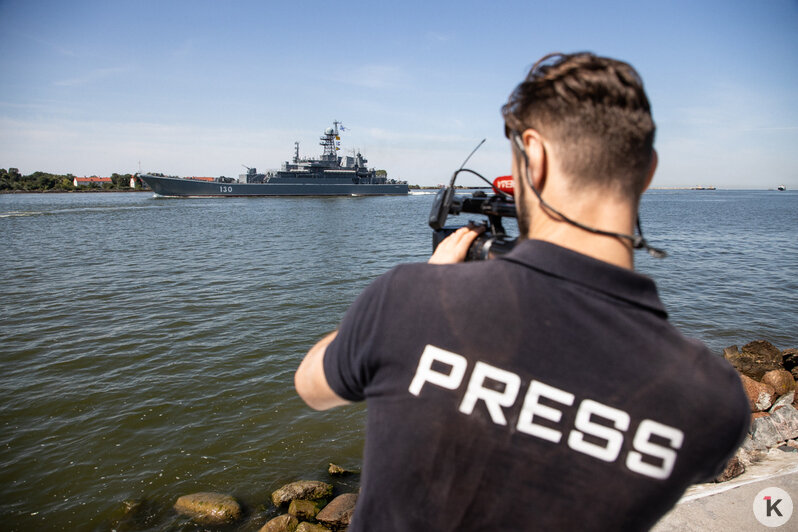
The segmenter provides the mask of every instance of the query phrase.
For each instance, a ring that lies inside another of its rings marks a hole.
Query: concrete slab
[[[771,449],[763,461],[750,465],[743,475],[725,483],[700,484],[689,488],[677,505],[659,521],[652,532],[713,532],[774,530],[798,532],[798,453]],[[770,528],[763,525],[755,518],[753,511],[754,499],[761,490],[771,487],[779,488],[787,492],[792,499],[796,509],[789,521],[777,528]]]

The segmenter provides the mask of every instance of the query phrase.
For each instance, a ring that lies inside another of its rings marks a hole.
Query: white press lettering
[[[684,439],[684,433],[680,430],[645,418],[640,424],[633,440],[634,451],[630,451],[627,457],[626,466],[633,471],[657,479],[668,479],[673,469],[677,454],[675,450],[680,449]],[[653,434],[670,441],[670,447],[664,447],[651,442],[650,439]],[[642,453],[660,459],[661,465],[655,465],[643,461]]]
[[[477,362],[470,379],[467,390],[459,409],[462,413],[471,414],[478,400],[484,401],[493,422],[500,425],[506,425],[507,423],[501,407],[508,407],[514,404],[520,388],[520,376],[482,362]],[[484,383],[487,378],[503,383],[505,388],[501,392],[485,387]]]
[[[569,432],[566,444],[570,449],[609,463],[617,462],[632,420],[627,412],[586,398],[574,407],[575,395],[566,391],[532,379],[523,401],[516,426],[517,431],[554,443],[562,443],[564,433],[553,426],[561,423],[564,415],[573,420],[573,429]],[[645,418],[639,425],[632,441],[632,448],[620,462],[633,472],[656,479],[667,479],[672,473],[685,436],[682,430]],[[478,361],[475,365],[458,410],[465,415],[472,414],[478,402],[483,401],[492,421],[498,425],[507,425],[506,410],[517,403],[522,378],[515,373]],[[407,391],[418,397],[426,383],[449,390],[460,389],[469,364],[468,360],[461,355],[427,344],[419,359],[416,371]],[[541,419],[546,420],[548,426],[539,424]],[[563,408],[555,408],[551,403],[558,403]],[[541,404],[543,397],[550,404]]]
[[[431,345],[427,345],[420,358],[415,375],[409,387],[409,392],[418,397],[425,382],[427,382],[448,389],[453,390],[459,387],[461,383],[467,367],[467,360],[462,356]],[[448,374],[432,370],[432,364],[437,361],[442,363],[451,367]]]
[[[562,412],[552,407],[540,404],[539,399],[543,397],[570,407],[574,400],[574,395],[549,385],[533,380],[528,389],[517,424],[517,430],[557,444],[562,437],[562,433],[554,429],[533,423],[533,418],[536,416],[557,423],[561,420]]]
[[[568,440],[568,446],[577,451],[607,462],[612,462],[616,460],[620,452],[624,438],[623,433],[629,428],[630,416],[625,412],[586,398],[580,405],[575,418],[575,429],[571,431]],[[612,422],[615,429],[595,422],[590,418],[594,415],[606,419]],[[604,446],[584,440],[585,434],[597,437],[606,441]]]

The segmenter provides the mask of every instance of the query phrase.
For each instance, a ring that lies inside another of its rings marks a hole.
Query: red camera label
[[[497,189],[503,192],[512,196],[514,193],[514,184],[512,176],[501,176],[496,178],[493,182],[493,186]]]

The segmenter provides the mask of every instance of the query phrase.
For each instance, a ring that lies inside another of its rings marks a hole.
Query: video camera
[[[433,231],[433,252],[443,239],[459,228],[458,226],[445,226],[448,215],[458,215],[462,213],[471,213],[484,215],[488,218],[477,225],[485,226],[485,231],[476,238],[467,252],[466,261],[491,259],[509,252],[515,245],[517,238],[508,238],[502,223],[502,217],[516,218],[516,208],[512,193],[512,178],[508,176],[498,178],[492,183],[478,173],[464,167],[469,158],[485,141],[483,140],[452,176],[449,186],[441,189],[436,195],[429,216],[429,224]],[[460,172],[472,173],[491,185],[494,194],[488,195],[481,191],[474,192],[469,196],[455,195],[455,180]]]

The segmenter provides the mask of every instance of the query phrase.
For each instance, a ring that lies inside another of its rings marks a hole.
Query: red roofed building
[[[111,177],[92,177],[75,177],[73,180],[73,184],[75,187],[84,186],[89,186],[92,184],[96,184],[100,186],[104,183],[112,183]]]

